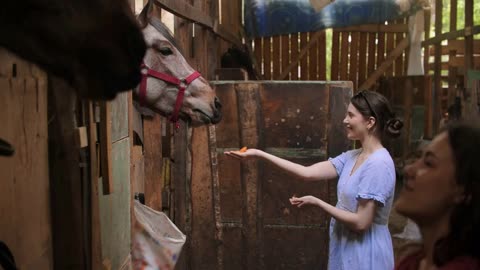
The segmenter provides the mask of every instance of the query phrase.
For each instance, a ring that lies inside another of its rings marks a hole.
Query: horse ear
[[[151,9],[151,0],[149,0],[140,13],[137,18],[138,22],[139,22],[140,26],[142,29],[146,27],[148,23],[148,15]]]

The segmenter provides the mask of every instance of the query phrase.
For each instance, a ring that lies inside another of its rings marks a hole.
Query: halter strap
[[[197,71],[195,71],[184,79],[180,79],[178,78],[152,69],[143,63],[140,66],[142,70],[142,76],[139,89],[139,97],[141,106],[145,106],[145,102],[147,89],[147,77],[153,77],[173,85],[176,85],[179,91],[178,92],[173,112],[169,119],[173,123],[174,123],[177,129],[180,127],[178,122],[180,109],[181,109],[186,88],[196,79],[202,75]]]

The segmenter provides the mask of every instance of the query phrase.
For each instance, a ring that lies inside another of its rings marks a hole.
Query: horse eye
[[[168,47],[161,47],[163,48],[159,48],[159,51],[162,55],[167,56],[173,54],[173,51]]]

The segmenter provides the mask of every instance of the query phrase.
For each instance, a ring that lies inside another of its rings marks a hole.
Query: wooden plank
[[[307,49],[306,49],[310,41],[308,39],[308,33],[300,33],[300,44],[302,48],[302,52],[305,51],[301,57],[301,59],[299,63],[300,65],[300,79],[303,80],[307,80],[309,79],[308,60],[308,52],[312,46],[317,44],[313,44]]]
[[[464,103],[464,106],[462,106],[462,114],[465,118],[469,115],[477,113],[478,117],[478,100],[476,97],[478,94],[476,89],[472,89],[472,87],[468,80],[469,80],[469,76],[464,76],[465,93],[463,97],[462,103]],[[466,74],[472,69],[480,66],[475,64],[474,63],[473,50],[474,46],[473,39],[473,35],[469,35],[465,37],[465,46],[464,69]],[[474,19],[474,5],[473,0],[465,0],[465,28],[468,29],[473,27]]]
[[[243,194],[243,219],[242,236],[245,247],[242,249],[243,255],[243,269],[256,269],[259,264],[259,246],[262,238],[257,226],[257,215],[258,211],[257,198],[260,192],[258,182],[258,160],[248,160],[242,164],[242,175],[241,179]],[[259,108],[258,84],[241,84],[236,87],[236,91],[238,103],[238,109],[241,144],[251,148],[258,148],[259,144],[258,131],[258,122]]]
[[[425,32],[425,36],[424,40],[428,40],[430,37],[430,22],[431,14],[429,8],[428,10],[424,10],[424,17],[425,15],[424,21],[425,29],[424,34]],[[428,74],[429,68],[428,66],[429,62],[430,54],[428,49],[425,49],[424,52],[424,68],[425,74]]]
[[[395,34],[393,33],[386,33],[386,52],[387,54],[391,52],[395,46]],[[389,77],[393,76],[393,69],[394,65],[391,66],[391,67],[387,69],[386,74],[386,76],[390,76]],[[400,59],[402,59],[402,57],[398,57],[397,60]]]
[[[338,80],[339,78],[339,68],[340,52],[339,48],[340,42],[340,35],[339,31],[333,30],[332,37],[332,42],[331,69],[331,80]]]
[[[349,80],[353,82],[353,89],[357,89],[358,85],[358,81],[357,79],[359,67],[358,68],[359,48],[359,41],[360,35],[358,32],[354,32],[352,33],[351,33],[350,54],[349,61],[350,59],[349,70]]]
[[[18,269],[54,269],[53,255],[52,214],[59,218],[53,210],[59,209],[55,206],[50,204],[50,199],[59,196],[60,189],[55,188],[52,193],[49,175],[49,141],[55,134],[48,134],[47,101],[47,75],[43,74],[37,79],[31,76],[16,78],[9,76],[0,78],[0,121],[2,125],[0,132],[0,137],[12,144],[15,149],[13,156],[7,157],[0,157],[0,191],[2,195],[0,199],[0,212],[2,217],[0,223],[0,238],[10,249],[15,259]],[[6,63],[0,61],[0,69],[5,68]],[[67,230],[58,232],[54,231],[56,237]],[[52,176],[56,175],[56,170],[52,168]],[[0,59],[3,55],[6,51],[0,51]],[[16,58],[12,56],[13,63],[17,63]],[[56,124],[56,120],[52,120],[52,125]]]
[[[208,142],[209,150],[210,162],[212,177],[212,194],[214,215],[215,231],[215,243],[217,254],[217,270],[224,270],[223,256],[224,258],[224,248],[223,241],[224,243],[221,213],[220,190],[220,183],[218,165],[217,147],[216,134],[216,129],[214,125],[210,125],[208,128],[208,132],[209,144]]]
[[[162,200],[161,196],[162,184],[162,143],[161,124],[162,120],[160,115],[155,114],[153,118],[144,118],[143,124],[144,128],[144,165],[145,175],[144,182],[145,204],[151,208],[161,212],[162,208]]]
[[[289,66],[284,70],[283,70],[281,76],[280,74],[279,80],[282,80],[287,76],[288,72],[292,72],[292,76],[295,74],[297,74],[294,76],[296,81],[298,78],[298,69],[299,63],[307,53],[309,51],[310,47],[315,45],[318,41],[321,36],[321,32],[317,32],[314,36],[306,45],[302,47],[302,48],[299,54],[298,52],[299,34],[292,34],[291,37],[291,49],[291,58],[292,60]],[[293,76],[292,78],[294,81]]]
[[[368,60],[367,65],[368,67],[367,78],[373,73],[376,67],[376,34],[374,33],[369,33],[368,36]]]
[[[377,67],[376,70],[377,71],[385,59],[385,33],[383,33],[379,32],[377,36],[377,57],[376,62],[377,60],[376,67]],[[383,74],[380,74],[380,76],[383,76]],[[387,69],[383,70],[385,72],[386,70]]]
[[[192,257],[191,259],[194,269],[217,269],[218,257],[212,255],[216,253],[217,249],[215,238],[216,228],[215,224],[212,220],[214,213],[212,191],[212,174],[210,160],[209,140],[207,126],[202,126],[192,130],[191,154],[192,156],[191,183],[192,215]]]
[[[341,35],[341,44],[340,61],[339,66],[340,64],[340,80],[348,80],[348,66],[349,60],[348,62],[349,56],[349,32],[342,32]]]
[[[273,70],[272,74],[272,78],[276,78],[280,75],[281,59],[281,51],[280,36],[274,36],[272,39],[272,70]]]
[[[263,56],[263,38],[258,38],[254,39],[254,50],[253,52],[257,63],[259,68],[260,68],[259,71],[262,75],[263,78],[264,76],[264,71],[263,67],[264,63]]]
[[[441,77],[440,79],[441,73],[441,57],[440,42],[435,43],[435,47],[434,62],[434,90],[433,94],[434,96],[434,100],[433,107],[434,105],[433,118],[433,125],[434,131],[437,131],[441,113]],[[440,36],[442,32],[442,14],[443,4],[442,0],[435,0],[435,37],[434,39]]]
[[[76,128],[75,137],[75,139],[77,147],[82,148],[84,148],[88,146],[87,132],[87,128],[84,126]]]
[[[459,55],[464,55],[465,53],[465,40],[449,40],[447,45],[442,45],[441,48],[441,54],[444,55],[448,55],[450,51],[454,50]],[[473,45],[473,53],[476,54],[480,54],[480,40],[474,40]],[[430,54],[434,54],[435,50],[435,46],[430,46],[429,48],[429,52]]]
[[[73,132],[76,127],[74,119],[76,118],[75,111],[75,106],[76,98],[74,92],[66,82],[57,78],[50,78],[49,82],[52,92],[49,96],[49,119],[54,119],[48,126],[48,134],[50,139],[56,143],[49,145],[49,162],[50,168],[49,173],[50,181],[50,185],[55,187],[55,191],[52,195],[51,199],[52,213],[52,229],[57,237],[53,237],[54,252],[53,256],[55,265],[54,269],[85,269],[87,262],[83,259],[85,258],[84,225],[82,203],[82,183],[79,171],[79,153],[77,148],[74,143]]]
[[[299,35],[296,33],[290,35],[290,45],[291,43],[290,49],[291,47],[290,56],[291,60],[290,65],[287,69],[287,70],[283,71],[280,77],[283,78],[282,75],[285,75],[287,71],[291,71],[291,80],[297,80],[299,79],[298,72],[298,62],[300,58],[299,55]]]
[[[456,94],[457,84],[458,68],[454,66],[449,65],[448,68],[448,104],[453,104]],[[450,59],[454,58],[456,54],[456,51],[452,50],[449,56]]]
[[[164,9],[170,12],[179,17],[201,25],[208,28],[220,37],[225,40],[240,47],[242,43],[241,39],[235,34],[231,32],[224,26],[217,22],[219,21],[206,14],[200,9],[189,4],[182,0],[155,0],[154,3]]]
[[[111,155],[112,147],[112,142],[111,125],[112,121],[111,112],[111,103],[107,101],[101,102],[100,109],[101,113],[100,134],[100,144],[101,164],[102,178],[103,194],[106,195],[111,194],[113,191],[112,166],[112,159]]]
[[[457,0],[450,0],[450,22],[449,31],[451,32],[457,30]]]
[[[395,61],[394,71],[394,75],[398,77],[399,76],[403,76],[404,74],[404,63],[405,59],[403,54],[402,57],[397,58]],[[398,46],[403,39],[405,35],[406,34],[401,33],[397,33],[396,35],[395,33],[395,46]]]
[[[98,164],[99,160],[98,137],[97,134],[97,125],[94,114],[94,106],[93,102],[88,102],[88,133],[89,145],[90,167],[90,205],[91,239],[90,237],[91,245],[91,263],[92,269],[101,269],[102,264],[101,229],[99,203],[99,168]]]
[[[191,261],[193,254],[191,247],[191,225],[192,215],[191,210],[192,206],[190,185],[191,183],[191,157],[189,151],[189,147],[191,135],[190,129],[182,123],[179,129],[175,131],[175,135],[172,137],[173,141],[173,148],[172,158],[174,163],[171,178],[173,190],[173,221],[182,232],[188,237],[180,255],[176,268],[183,270],[191,269]],[[177,17],[175,21],[175,36],[185,51],[190,51],[192,44],[192,25],[186,21]],[[191,63],[195,62],[189,57],[186,59]]]
[[[281,73],[286,76],[284,76],[285,81],[290,79],[290,73],[284,73],[285,69],[286,71],[289,65],[290,67],[290,38],[288,35],[284,35],[282,36],[281,37],[281,60],[282,64]],[[281,75],[277,78],[281,79]]]
[[[426,47],[426,46],[438,44],[445,40],[452,40],[464,37],[472,36],[480,33],[480,25],[476,25],[469,27],[465,27],[465,29],[458,30],[446,33],[439,34],[432,38],[426,40],[422,42],[422,46]]]
[[[327,52],[326,48],[327,44],[326,39],[326,34],[325,30],[320,34],[319,41],[317,42],[318,52],[318,79],[320,80],[324,80],[324,82],[327,78],[327,74],[326,63],[327,65],[326,58],[326,52]]]
[[[265,37],[267,38],[263,38],[263,48],[264,68],[264,79],[267,80],[271,80],[272,78],[272,72],[271,67],[272,63],[271,54],[271,38],[269,37]]]
[[[335,28],[334,30],[341,32],[358,32],[377,33],[381,32],[386,33],[407,33],[408,31],[408,25],[404,24],[391,24],[387,25],[381,24],[365,24],[367,25],[353,26],[341,28]]]
[[[319,78],[318,61],[319,60],[318,49],[321,46],[320,42],[310,47],[308,52],[309,58],[309,80],[316,80]],[[309,33],[310,41],[311,39],[315,33],[316,32],[311,32]]]
[[[130,253],[131,247],[131,242],[130,205],[131,201],[130,184],[130,139],[126,138],[112,144],[112,176],[115,181],[113,183],[115,192],[107,196],[100,196],[99,200],[101,223],[102,249],[103,261],[107,267],[111,267],[111,269],[119,269]]]
[[[359,46],[359,58],[358,75],[357,89],[365,80],[366,79],[367,67],[367,40],[368,34],[366,33],[360,33]]]
[[[369,77],[359,88],[359,90],[363,90],[368,89],[372,86],[379,77],[382,76],[386,69],[392,64],[395,59],[401,55],[404,50],[408,47],[408,42],[409,44],[408,38],[405,38],[387,57],[387,58]]]

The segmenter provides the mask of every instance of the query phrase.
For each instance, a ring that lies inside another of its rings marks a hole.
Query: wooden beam
[[[235,34],[230,32],[226,27],[219,23],[218,19],[214,19],[213,17],[208,15],[200,9],[191,5],[183,0],[155,0],[154,4],[164,9],[177,16],[203,26],[209,29],[220,37],[226,41],[234,44],[240,47],[242,46],[242,42],[240,38]]]
[[[282,72],[280,75],[277,79],[278,80],[284,80],[285,78],[290,72],[305,55],[311,47],[317,43],[319,39],[322,35],[323,31],[319,31],[315,33],[315,34],[311,39],[307,45],[303,47],[298,56],[295,60],[291,61],[290,65],[284,70]]]
[[[391,66],[395,59],[399,57],[405,49],[409,46],[409,42],[408,37],[402,40],[390,53],[387,57],[386,59],[359,88],[359,90],[369,89],[382,74]]]
[[[449,40],[447,45],[445,45],[441,46],[441,54],[444,55],[449,55],[451,50],[452,51],[456,51],[456,55],[461,55],[465,54],[465,40]],[[480,54],[480,40],[474,40],[473,43],[473,54]],[[430,54],[434,54],[435,50],[435,47],[430,47],[429,50]]]
[[[111,157],[112,146],[111,129],[111,103],[107,101],[101,102],[100,111],[101,111],[100,136],[101,158],[102,179],[103,193],[105,195],[111,194],[113,191],[112,158]]]
[[[440,42],[434,42],[435,46],[434,63],[434,80],[433,105],[433,128],[434,132],[438,130],[439,123],[441,111],[441,91],[442,93],[441,84],[441,53]],[[442,14],[443,4],[442,0],[435,0],[435,35],[434,39],[438,38],[442,36]]]
[[[389,33],[407,33],[408,31],[408,25],[406,24],[391,24],[387,25],[381,24],[364,24],[366,25],[352,26],[340,28],[335,28],[336,31],[343,32],[363,32],[376,33],[380,32]]]
[[[465,37],[472,36],[476,34],[480,33],[480,25],[475,25],[477,26],[465,27],[465,29],[464,29],[436,35],[435,37],[426,40],[422,42],[422,46],[427,46],[436,44],[440,43],[444,40],[451,40],[456,39],[461,37]]]
[[[90,194],[90,211],[91,233],[91,263],[92,269],[101,269],[102,265],[102,254],[101,235],[101,231],[99,197],[99,186],[98,188],[99,173],[98,160],[99,158],[97,146],[98,147],[97,125],[94,114],[94,106],[93,102],[88,102],[88,136],[89,142],[90,164],[90,177],[91,185]]]

